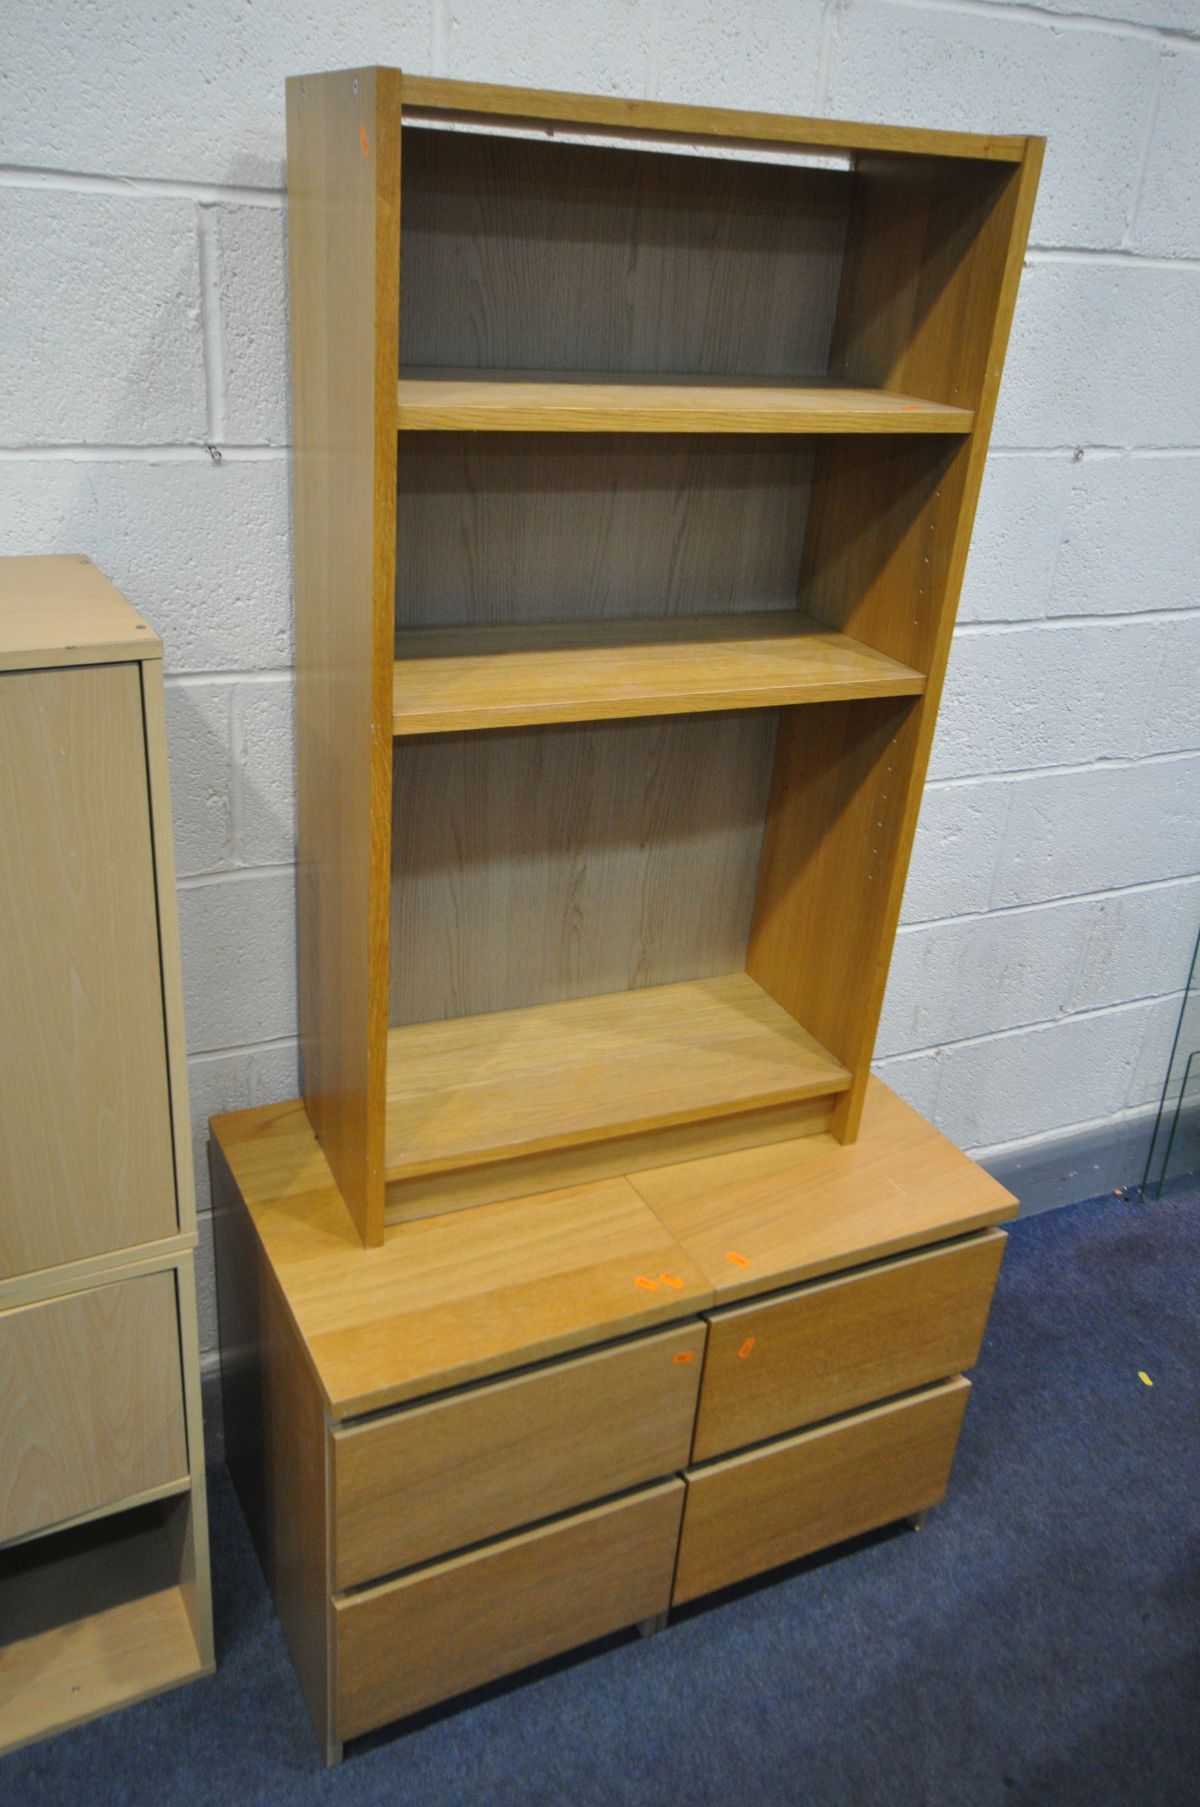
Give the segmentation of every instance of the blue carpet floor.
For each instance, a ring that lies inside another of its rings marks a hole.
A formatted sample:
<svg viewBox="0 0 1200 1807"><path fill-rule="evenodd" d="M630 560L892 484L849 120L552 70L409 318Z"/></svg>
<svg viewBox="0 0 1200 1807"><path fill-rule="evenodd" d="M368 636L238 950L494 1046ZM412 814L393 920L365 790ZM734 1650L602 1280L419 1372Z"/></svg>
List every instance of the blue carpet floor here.
<svg viewBox="0 0 1200 1807"><path fill-rule="evenodd" d="M0 1761L3 1806L286 1803L606 1807L797 1802L805 1807L1012 1807L1194 1807L1200 1799L1200 1563L1197 1395L1200 1193L1159 1205L1112 1197L1036 1218L1014 1227L947 1501L922 1532L888 1531L687 1610L660 1637L617 1639L352 1746L340 1771L324 1771L228 1478L213 1471L212 1507L219 1669L216 1677Z"/></svg>

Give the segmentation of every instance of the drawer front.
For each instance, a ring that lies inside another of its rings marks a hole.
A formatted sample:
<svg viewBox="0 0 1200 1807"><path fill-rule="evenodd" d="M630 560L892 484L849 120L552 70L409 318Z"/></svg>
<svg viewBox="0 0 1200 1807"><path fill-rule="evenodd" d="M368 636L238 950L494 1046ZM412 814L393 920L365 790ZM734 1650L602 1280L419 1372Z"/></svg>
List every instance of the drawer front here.
<svg viewBox="0 0 1200 1807"><path fill-rule="evenodd" d="M716 1312L711 1318L693 1453L698 1462L950 1376L975 1365L1007 1236L995 1229L967 1241L894 1260L860 1272L811 1284L759 1303Z"/></svg>
<svg viewBox="0 0 1200 1807"><path fill-rule="evenodd" d="M395 1581L334 1600L337 1688L337 1737L345 1739L664 1611L668 1605L684 1488L678 1478L418 1571Z"/></svg>
<svg viewBox="0 0 1200 1807"><path fill-rule="evenodd" d="M694 1319L683 1326L334 1432L333 1444L334 1589L370 1580L683 1468L688 1462L705 1337L705 1325Z"/></svg>
<svg viewBox="0 0 1200 1807"><path fill-rule="evenodd" d="M139 669L133 664L9 673L0 677L0 817L6 828L0 882L0 1279L171 1236L178 1230L146 749Z"/></svg>
<svg viewBox="0 0 1200 1807"><path fill-rule="evenodd" d="M933 1388L687 1473L687 1493L673 1603L684 1602L936 1504L944 1494L970 1383L958 1377Z"/></svg>
<svg viewBox="0 0 1200 1807"><path fill-rule="evenodd" d="M187 1477L188 1469L174 1272L165 1270L0 1313L0 1542L33 1533Z"/></svg>

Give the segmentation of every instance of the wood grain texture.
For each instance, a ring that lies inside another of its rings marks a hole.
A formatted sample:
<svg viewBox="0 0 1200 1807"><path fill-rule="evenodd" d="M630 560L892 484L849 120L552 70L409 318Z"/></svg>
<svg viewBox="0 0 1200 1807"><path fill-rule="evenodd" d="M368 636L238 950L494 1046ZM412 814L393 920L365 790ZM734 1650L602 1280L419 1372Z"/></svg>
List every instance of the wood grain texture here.
<svg viewBox="0 0 1200 1807"><path fill-rule="evenodd" d="M586 145L421 130L405 132L403 148L400 347L402 376L420 367L646 373L820 375L827 367L851 189L846 172L664 155Z"/></svg>
<svg viewBox="0 0 1200 1807"><path fill-rule="evenodd" d="M698 1462L948 1377L976 1364L1006 1237L996 1229L965 1240L714 1313L711 1319L692 1459Z"/></svg>
<svg viewBox="0 0 1200 1807"><path fill-rule="evenodd" d="M833 377L966 406L975 412L970 439L951 452L889 446L877 455L844 441L819 456L801 586L804 611L927 673L925 694L891 723L877 714L869 743L860 726L795 712L780 736L774 794L747 968L766 989L810 1026L856 1076L839 1109L837 1131L849 1140L857 1133L889 965L1041 160L1041 140L1029 140L1017 168L950 163L933 166L891 157L861 158L831 363ZM849 906L833 880L846 871L868 872ZM830 764L831 744L843 747L848 769L840 801ZM825 771L815 807L811 774L815 767Z"/></svg>
<svg viewBox="0 0 1200 1807"><path fill-rule="evenodd" d="M389 1178L403 1178L835 1092L847 1085L848 1076L807 1033L742 973L394 1030L390 1037L387 1163Z"/></svg>
<svg viewBox="0 0 1200 1807"><path fill-rule="evenodd" d="M448 735L398 742L394 762L391 1022L397 1025L538 1005L727 973L745 964L776 720L764 712L524 729L490 735ZM406 1084L403 1047L392 1041L388 1093Z"/></svg>
<svg viewBox="0 0 1200 1807"><path fill-rule="evenodd" d="M677 1605L937 1504L944 1495L969 1389L967 1380L959 1379L688 1472L688 1488L672 1602Z"/></svg>
<svg viewBox="0 0 1200 1807"><path fill-rule="evenodd" d="M788 385L771 376L719 379L679 374L637 380L629 373L602 382L578 373L438 370L410 370L398 382L396 426L401 431L665 432L839 434L964 434L972 428L972 412L914 395L842 385Z"/></svg>
<svg viewBox="0 0 1200 1807"><path fill-rule="evenodd" d="M171 1236L178 1229L145 742L138 663L0 675L0 813L6 853L0 863L0 1022L0 1197L0 1279Z"/></svg>
<svg viewBox="0 0 1200 1807"><path fill-rule="evenodd" d="M0 1313L0 1543L183 1479L188 1473L174 1276L167 1271Z"/></svg>
<svg viewBox="0 0 1200 1807"><path fill-rule="evenodd" d="M189 1253L179 1261L175 1276L183 1381L183 1407L189 1467L189 1492L182 1508L168 1519L168 1531L173 1543L179 1585L200 1659L207 1666L213 1665L215 1657L208 1517L207 1477L200 1364L200 1337L196 1293L195 1256Z"/></svg>
<svg viewBox="0 0 1200 1807"><path fill-rule="evenodd" d="M222 1383L227 1461L279 1615L319 1744L334 1755L331 1697L334 1688L330 1639L326 1424L320 1392L276 1274L272 1272L217 1138L210 1145L220 1314ZM344 1238L360 1265L365 1261L357 1233L316 1141L301 1102L290 1107L299 1118L343 1228Z"/></svg>
<svg viewBox="0 0 1200 1807"><path fill-rule="evenodd" d="M384 1247L366 1260L301 1104L294 1102L213 1119L214 1171L245 1206L335 1421L374 1411L695 1314L714 1302L711 1286L626 1181L616 1179L388 1227ZM660 1282L664 1272L683 1281L682 1287Z"/></svg>
<svg viewBox="0 0 1200 1807"><path fill-rule="evenodd" d="M438 629L399 634L394 680L394 731L398 736L506 727L552 722L575 722L915 694L924 687L921 674L846 636L832 633L802 614L771 613L673 619Z"/></svg>
<svg viewBox="0 0 1200 1807"><path fill-rule="evenodd" d="M436 434L401 436L398 455L397 622L401 634L407 628L793 610L801 564L814 448L801 437L732 438L715 435Z"/></svg>
<svg viewBox="0 0 1200 1807"><path fill-rule="evenodd" d="M386 1055L388 858L390 839L390 700L395 568L395 386L397 370L400 146L399 75L364 69L287 83L294 534L296 618L300 1026L306 1102L365 1243L379 1243L383 1220L383 1098Z"/></svg>
<svg viewBox="0 0 1200 1807"><path fill-rule="evenodd" d="M711 137L753 143L786 143L931 156L971 157L1019 162L1030 140L1017 136L966 133L861 123L605 96L598 96L406 75L401 78L405 109L415 116L442 115L560 123L618 130L627 129L692 138Z"/></svg>
<svg viewBox="0 0 1200 1807"><path fill-rule="evenodd" d="M863 1058L864 1008L876 965L886 972L892 945L881 936L883 902L894 866L902 812L917 736L919 699L874 699L848 704L826 704L781 712L755 907L745 970L790 1013L811 1024L812 1032L859 1077L855 1059Z"/></svg>
<svg viewBox="0 0 1200 1807"><path fill-rule="evenodd" d="M140 665L141 696L145 742L167 1068L172 1130L172 1148L178 1226L183 1233L196 1233L195 1174L189 1101L181 955L162 667L157 661Z"/></svg>
<svg viewBox="0 0 1200 1807"><path fill-rule="evenodd" d="M704 1325L693 1319L682 1326L450 1395L412 1409L339 1429L333 1437L333 1586L347 1588L668 1474L688 1462L705 1337Z"/></svg>
<svg viewBox="0 0 1200 1807"><path fill-rule="evenodd" d="M838 1096L831 1095L652 1130L574 1147L557 1148L542 1153L387 1183L386 1222L392 1224L567 1187L575 1188L600 1179L787 1140L829 1130Z"/></svg>
<svg viewBox="0 0 1200 1807"><path fill-rule="evenodd" d="M182 1590L178 1585L169 1528L178 1507L144 1509L0 1554L0 1753L149 1697L212 1672L213 1663L198 1652Z"/></svg>
<svg viewBox="0 0 1200 1807"><path fill-rule="evenodd" d="M958 1236L998 1223L1016 1214L1016 1201L1009 1193L878 1080L871 1079L859 1139L849 1148L827 1134L631 1174L631 1182L708 1278L721 1304Z"/></svg>
<svg viewBox="0 0 1200 1807"><path fill-rule="evenodd" d="M684 1484L675 1479L367 1590L335 1599L338 1676L338 1734L344 1739L662 1612L668 1606Z"/></svg>
<svg viewBox="0 0 1200 1807"><path fill-rule="evenodd" d="M153 1272L172 1264L178 1256L196 1249L197 1231L139 1245L132 1250L116 1249L78 1261L14 1276L0 1281L0 1310L38 1302L91 1288L100 1284L142 1273Z"/></svg>
<svg viewBox="0 0 1200 1807"><path fill-rule="evenodd" d="M106 577L83 554L0 558L0 671L162 658L162 644L153 629L136 613Z"/></svg>

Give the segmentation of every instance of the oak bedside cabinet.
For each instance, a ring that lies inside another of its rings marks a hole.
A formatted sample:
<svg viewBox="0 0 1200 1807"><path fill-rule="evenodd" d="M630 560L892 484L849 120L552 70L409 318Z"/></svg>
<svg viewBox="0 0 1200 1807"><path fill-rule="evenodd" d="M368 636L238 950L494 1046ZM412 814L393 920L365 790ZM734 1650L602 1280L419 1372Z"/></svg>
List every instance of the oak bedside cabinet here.
<svg viewBox="0 0 1200 1807"><path fill-rule="evenodd" d="M196 1231L159 638L85 557L0 559L0 1366L0 1751L212 1671L213 1656L194 1270Z"/></svg>
<svg viewBox="0 0 1200 1807"><path fill-rule="evenodd" d="M287 93L296 599L300 1017L305 1097L215 1120L211 1144L230 1458L323 1749L335 1761L345 1740L467 1689L867 1530L922 1513L943 1496L1015 1200L870 1075L871 1059L1041 161L1041 140L883 127L442 81L376 68L293 79Z"/></svg>

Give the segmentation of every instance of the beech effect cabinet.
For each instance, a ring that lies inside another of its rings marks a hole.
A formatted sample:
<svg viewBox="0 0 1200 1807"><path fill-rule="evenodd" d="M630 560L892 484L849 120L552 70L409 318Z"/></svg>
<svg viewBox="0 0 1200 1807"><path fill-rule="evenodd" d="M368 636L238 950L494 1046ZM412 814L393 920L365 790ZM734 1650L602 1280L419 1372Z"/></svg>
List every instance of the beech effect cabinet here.
<svg viewBox="0 0 1200 1807"><path fill-rule="evenodd" d="M0 560L0 1175L0 1750L210 1671L213 1665L193 1254L196 1241L159 640L86 558L59 557Z"/></svg>
<svg viewBox="0 0 1200 1807"><path fill-rule="evenodd" d="M374 67L287 84L295 524L301 1099L214 1123L213 1160L231 1455L324 1748L482 1681L937 1501L945 1487L1013 1201L870 1076L870 1064L1041 161L1040 140L889 128L447 82Z"/></svg>

